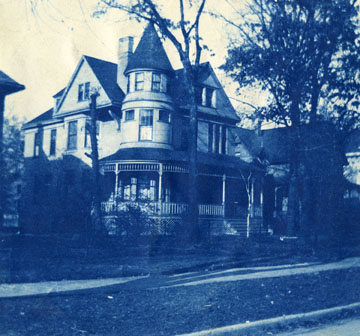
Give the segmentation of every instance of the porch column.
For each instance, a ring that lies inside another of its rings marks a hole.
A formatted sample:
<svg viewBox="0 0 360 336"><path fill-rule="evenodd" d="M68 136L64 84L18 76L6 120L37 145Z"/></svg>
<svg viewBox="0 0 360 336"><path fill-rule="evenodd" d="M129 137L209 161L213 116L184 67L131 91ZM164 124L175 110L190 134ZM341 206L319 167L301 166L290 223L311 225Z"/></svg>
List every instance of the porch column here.
<svg viewBox="0 0 360 336"><path fill-rule="evenodd" d="M162 184L163 166L161 162L159 165L159 178L158 191L158 195L159 211L159 215L161 215L162 201Z"/></svg>
<svg viewBox="0 0 360 336"><path fill-rule="evenodd" d="M222 198L223 216L225 216L225 210L226 194L226 174L224 174L222 180Z"/></svg>
<svg viewBox="0 0 360 336"><path fill-rule="evenodd" d="M115 175L115 195L114 193L115 199L118 195L118 181L119 183L118 178L119 172L118 168L118 164L116 164Z"/></svg>
<svg viewBox="0 0 360 336"><path fill-rule="evenodd" d="M254 177L251 181L251 217L254 217L255 212L254 205L254 189L255 179Z"/></svg>

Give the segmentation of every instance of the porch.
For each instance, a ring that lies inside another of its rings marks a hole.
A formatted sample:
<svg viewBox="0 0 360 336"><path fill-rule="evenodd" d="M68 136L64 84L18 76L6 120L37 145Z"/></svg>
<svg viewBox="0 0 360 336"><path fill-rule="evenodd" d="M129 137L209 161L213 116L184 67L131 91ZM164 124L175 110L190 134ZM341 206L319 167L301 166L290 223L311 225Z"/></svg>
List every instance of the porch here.
<svg viewBox="0 0 360 336"><path fill-rule="evenodd" d="M102 212L104 217L110 220L125 212L129 205L135 205L141 208L155 224L157 232L167 234L169 227L173 228L180 223L189 209L188 194L189 184L187 163L173 161L169 162L130 160L116 162L103 162L102 167L102 172L104 176L104 195L102 203ZM218 232L235 234L241 232L248 235L250 231L260 232L262 228L263 196L262 191L262 174L251 173L248 167L242 168L219 163L215 165L200 164L198 168L197 190L199 222L208 227L212 226Z"/></svg>

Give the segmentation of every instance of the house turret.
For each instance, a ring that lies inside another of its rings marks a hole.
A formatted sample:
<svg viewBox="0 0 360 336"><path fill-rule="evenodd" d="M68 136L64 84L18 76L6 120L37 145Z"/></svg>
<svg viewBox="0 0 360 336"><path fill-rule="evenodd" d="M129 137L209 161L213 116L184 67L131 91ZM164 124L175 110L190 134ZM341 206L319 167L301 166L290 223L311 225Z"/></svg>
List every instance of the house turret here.
<svg viewBox="0 0 360 336"><path fill-rule="evenodd" d="M169 94L169 83L174 71L164 49L161 41L153 25L149 24L145 30L143 35L134 53L130 55L124 74L127 78L127 82L126 95L123 101L122 108L122 136L121 147L141 147L172 148L172 128L173 102Z"/></svg>

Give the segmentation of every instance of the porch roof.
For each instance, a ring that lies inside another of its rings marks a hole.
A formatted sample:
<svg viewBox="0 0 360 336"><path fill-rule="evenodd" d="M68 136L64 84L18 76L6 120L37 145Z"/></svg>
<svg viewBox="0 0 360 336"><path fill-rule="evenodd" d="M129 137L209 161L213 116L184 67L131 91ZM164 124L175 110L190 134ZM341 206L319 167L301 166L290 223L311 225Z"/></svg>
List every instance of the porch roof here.
<svg viewBox="0 0 360 336"><path fill-rule="evenodd" d="M101 164L111 163L125 161L147 161L170 162L188 162L188 151L183 151L153 148L124 148L111 155L100 160ZM233 156L211 153L198 152L198 165L204 165L236 169L243 168L251 168L259 171L263 170L261 166L256 164L249 164L237 157Z"/></svg>

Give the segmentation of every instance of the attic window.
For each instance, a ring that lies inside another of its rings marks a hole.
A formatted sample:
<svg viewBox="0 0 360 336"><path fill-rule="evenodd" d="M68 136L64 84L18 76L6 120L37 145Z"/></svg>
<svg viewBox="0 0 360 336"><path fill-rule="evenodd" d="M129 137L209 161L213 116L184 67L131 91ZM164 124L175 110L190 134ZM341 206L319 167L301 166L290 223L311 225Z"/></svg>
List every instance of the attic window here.
<svg viewBox="0 0 360 336"><path fill-rule="evenodd" d="M79 84L78 89L78 101L84 101L89 99L90 87L90 82L86 82L86 83Z"/></svg>
<svg viewBox="0 0 360 336"><path fill-rule="evenodd" d="M137 72L139 73L135 73L135 91L140 91L144 90L144 73L142 72Z"/></svg>
<svg viewBox="0 0 360 336"><path fill-rule="evenodd" d="M205 106L210 107L216 107L216 94L215 89L210 88L206 88L205 99Z"/></svg>
<svg viewBox="0 0 360 336"><path fill-rule="evenodd" d="M158 73L154 73L156 72L152 73L152 91L158 92L160 91L161 79L161 75Z"/></svg>
<svg viewBox="0 0 360 336"><path fill-rule="evenodd" d="M197 104L208 107L216 108L216 89L215 89L208 87L197 86L196 88L195 86L195 99Z"/></svg>

